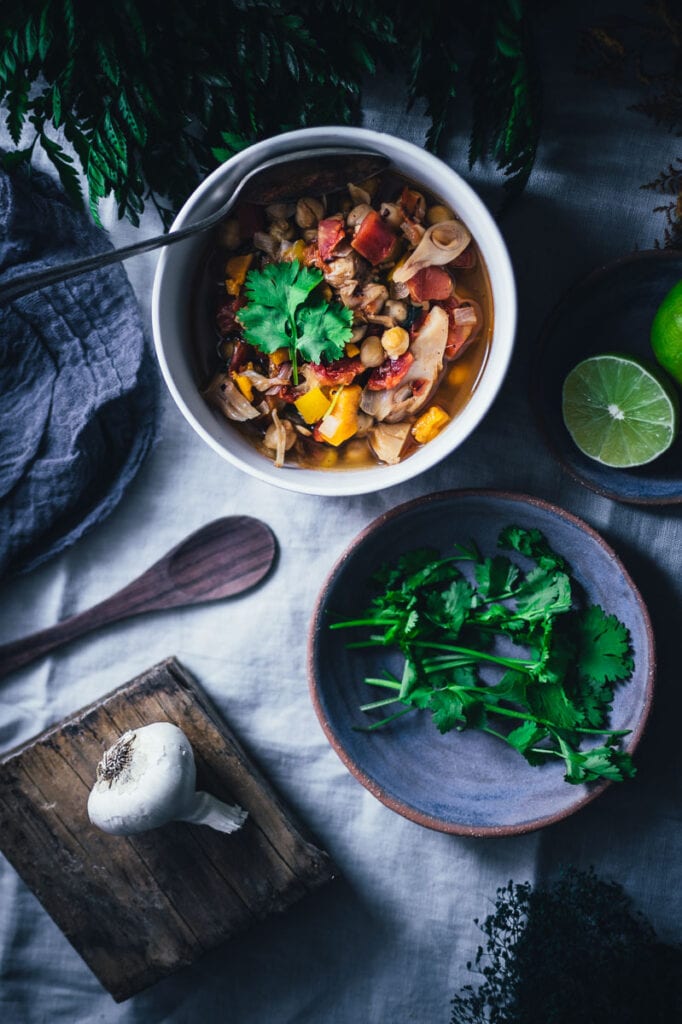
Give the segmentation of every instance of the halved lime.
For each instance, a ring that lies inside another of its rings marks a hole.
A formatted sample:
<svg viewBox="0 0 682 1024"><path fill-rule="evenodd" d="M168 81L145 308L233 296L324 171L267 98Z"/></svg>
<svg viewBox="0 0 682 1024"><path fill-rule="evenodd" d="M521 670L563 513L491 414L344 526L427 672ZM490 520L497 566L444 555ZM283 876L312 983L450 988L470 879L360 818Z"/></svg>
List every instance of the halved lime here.
<svg viewBox="0 0 682 1024"><path fill-rule="evenodd" d="M657 370L632 357L618 354L603 354L586 359L571 370L563 384L562 411L565 425L578 448L589 457L609 467L628 468L649 463L668 449L676 438L678 430L678 402L673 387L659 376Z"/></svg>

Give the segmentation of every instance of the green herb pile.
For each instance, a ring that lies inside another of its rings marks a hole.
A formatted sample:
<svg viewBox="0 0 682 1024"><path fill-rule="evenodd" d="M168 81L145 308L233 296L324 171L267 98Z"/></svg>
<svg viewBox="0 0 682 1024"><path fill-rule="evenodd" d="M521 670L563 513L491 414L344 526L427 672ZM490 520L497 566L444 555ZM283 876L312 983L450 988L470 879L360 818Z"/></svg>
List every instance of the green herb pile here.
<svg viewBox="0 0 682 1024"><path fill-rule="evenodd" d="M5 106L4 119L16 149L5 156L5 164L29 163L36 147L41 147L53 163L67 192L77 201L82 197L77 163L85 173L90 210L97 221L100 199L113 193L120 216L137 223L147 200L156 205L167 226L192 189L220 162L257 139L306 125L358 123L362 85L381 67L403 79L408 103L422 99L430 122L427 144L437 150L455 105L462 75L470 74L476 95L470 160L491 156L513 187L523 187L533 166L538 136L539 103L527 0L464 0L460 4L423 0L417 8L406 0L196 0L122 0L107 5L86 0L3 0L0 16L0 100ZM76 150L76 164L63 145L64 138Z"/></svg>
<svg viewBox="0 0 682 1024"><path fill-rule="evenodd" d="M370 638L350 643L348 647L397 647L405 658L401 679L389 673L364 680L371 686L391 691L390 695L361 706L365 712L404 706L367 727L373 731L416 709L430 712L439 731L477 729L498 738L519 752L533 766L558 758L564 761L566 782L582 783L604 778L616 781L635 775L630 755L618 747L626 731L612 731L607 728L615 686L629 678L634 670L627 626L597 605L579 607L579 590L564 559L553 551L539 530L511 526L501 532L497 545L531 559L532 567L526 571L504 554L485 558L475 547L456 546L454 555L443 558L435 549L415 549L375 576L380 591L362 618L336 623L331 628L371 628ZM482 669L497 669L494 681L484 681L480 675ZM603 743L580 749L582 740L603 737Z"/></svg>
<svg viewBox="0 0 682 1024"><path fill-rule="evenodd" d="M481 975L482 983L476 988L468 984L454 997L451 1024L669 1024L682 1018L682 993L679 982L682 966L682 947L660 943L650 923L633 909L630 899L619 885L601 880L593 873L570 869L555 884L533 888L529 883L508 885L497 890L495 908L480 927L487 940L467 967Z"/></svg>
<svg viewBox="0 0 682 1024"><path fill-rule="evenodd" d="M249 301L247 306L239 311L238 318L244 329L244 339L262 352L271 353L282 347L289 348L293 370L293 383L298 384L298 354L305 360L319 363L323 356L331 362L344 356L344 347L352 335L352 311L338 303L331 304L311 294L323 280L324 274L316 268L306 268L296 260L269 264L261 270L252 270L247 274L245 292Z"/></svg>

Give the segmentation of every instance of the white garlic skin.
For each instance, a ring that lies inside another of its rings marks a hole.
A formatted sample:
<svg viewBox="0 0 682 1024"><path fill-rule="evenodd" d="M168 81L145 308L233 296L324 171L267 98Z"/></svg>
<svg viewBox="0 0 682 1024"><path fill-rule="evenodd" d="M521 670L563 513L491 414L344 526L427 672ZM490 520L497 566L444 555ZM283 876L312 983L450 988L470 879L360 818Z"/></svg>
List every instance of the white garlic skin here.
<svg viewBox="0 0 682 1024"><path fill-rule="evenodd" d="M131 736L128 762L115 779L98 778L90 794L87 807L90 822L102 830L113 835L133 835L156 828L180 817L190 809L195 798L196 772L192 748L183 731L171 723L161 722L132 730L119 740Z"/></svg>

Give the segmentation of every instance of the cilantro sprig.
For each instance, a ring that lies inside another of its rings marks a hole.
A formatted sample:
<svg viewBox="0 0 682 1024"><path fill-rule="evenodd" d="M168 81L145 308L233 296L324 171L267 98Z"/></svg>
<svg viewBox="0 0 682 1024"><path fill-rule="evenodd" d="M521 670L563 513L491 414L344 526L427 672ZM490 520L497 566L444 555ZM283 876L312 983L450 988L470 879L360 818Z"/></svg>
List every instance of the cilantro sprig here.
<svg viewBox="0 0 682 1024"><path fill-rule="evenodd" d="M350 642L349 647L397 647L405 658L401 679L388 673L364 681L391 694L361 706L366 712L403 706L366 727L372 731L411 711L428 710L440 733L474 728L495 736L520 753L533 766L558 758L564 761L566 782L577 784L601 779L620 780L635 775L630 755L619 747L627 731L607 729L615 687L632 676L633 662L628 627L597 605L581 606L577 586L564 559L553 551L539 530L510 527L501 532L497 546L516 552L532 563L527 570L505 555L484 557L475 546L456 546L454 555L444 558L432 549L413 550L379 572L374 579L380 589L363 618L336 623L331 628L371 628L370 638ZM585 738L593 743L580 749Z"/></svg>
<svg viewBox="0 0 682 1024"><path fill-rule="evenodd" d="M298 384L298 357L318 364L323 357L330 361L341 358L346 344L352 336L352 311L336 303L331 304L313 293L324 277L320 270L303 266L296 260L285 262L268 264L261 270L252 270L247 275L245 289L248 304L239 311L238 319L244 329L245 341L261 351L269 354L284 346L289 349L293 370L292 375L294 384Z"/></svg>

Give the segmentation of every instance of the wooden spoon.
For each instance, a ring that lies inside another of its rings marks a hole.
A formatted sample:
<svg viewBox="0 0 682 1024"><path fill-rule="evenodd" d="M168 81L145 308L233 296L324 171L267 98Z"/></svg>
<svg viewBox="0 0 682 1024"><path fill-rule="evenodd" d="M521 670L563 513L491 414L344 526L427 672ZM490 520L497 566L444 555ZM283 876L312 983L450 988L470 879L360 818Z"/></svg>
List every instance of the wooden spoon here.
<svg viewBox="0 0 682 1024"><path fill-rule="evenodd" d="M215 520L192 534L126 587L93 607L56 625L0 647L0 677L97 628L142 613L198 604L240 594L261 581L269 571L276 555L276 540L269 527L257 519L246 516L233 516Z"/></svg>

